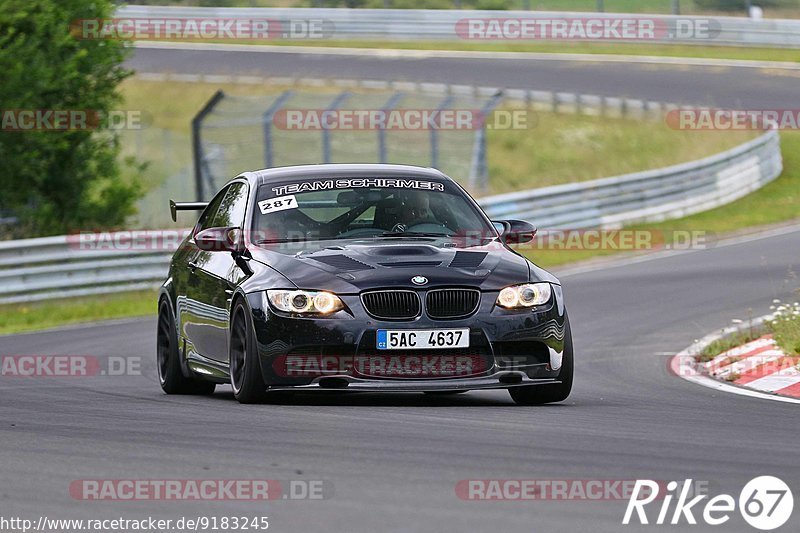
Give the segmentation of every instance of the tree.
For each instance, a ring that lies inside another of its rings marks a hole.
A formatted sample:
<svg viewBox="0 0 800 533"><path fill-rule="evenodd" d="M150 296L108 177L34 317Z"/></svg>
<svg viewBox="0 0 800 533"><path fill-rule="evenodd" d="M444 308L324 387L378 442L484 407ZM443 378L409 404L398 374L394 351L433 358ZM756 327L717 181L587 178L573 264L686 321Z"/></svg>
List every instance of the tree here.
<svg viewBox="0 0 800 533"><path fill-rule="evenodd" d="M5 121L19 116L18 111L75 111L89 117L106 117L122 102L116 88L130 73L121 65L127 53L125 43L116 40L82 39L71 33L71 24L78 19L106 19L112 16L114 7L110 0L0 0L0 104L4 126L0 134L0 210L13 213L21 221L17 234L34 235L62 234L84 228L105 228L119 225L135 211L134 204L142 192L137 179L121 177L118 136L102 118L98 126L68 130L8 131L14 124Z"/></svg>

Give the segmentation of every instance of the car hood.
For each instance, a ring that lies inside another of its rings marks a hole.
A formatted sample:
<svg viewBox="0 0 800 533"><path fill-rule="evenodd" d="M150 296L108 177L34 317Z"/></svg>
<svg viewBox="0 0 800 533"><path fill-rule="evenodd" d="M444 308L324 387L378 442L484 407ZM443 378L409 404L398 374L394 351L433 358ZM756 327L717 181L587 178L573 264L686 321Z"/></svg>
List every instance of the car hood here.
<svg viewBox="0 0 800 533"><path fill-rule="evenodd" d="M416 287L411 278L422 276L428 279L422 286L429 288L440 286L466 286L489 290L498 290L510 284L532 281L547 281L558 283L556 278L503 245L496 239L471 242L446 238L406 237L356 240L345 240L273 244L251 247L252 258L279 272L298 288L327 290L341 294L353 294L371 288ZM256 290L270 287L251 287Z"/></svg>

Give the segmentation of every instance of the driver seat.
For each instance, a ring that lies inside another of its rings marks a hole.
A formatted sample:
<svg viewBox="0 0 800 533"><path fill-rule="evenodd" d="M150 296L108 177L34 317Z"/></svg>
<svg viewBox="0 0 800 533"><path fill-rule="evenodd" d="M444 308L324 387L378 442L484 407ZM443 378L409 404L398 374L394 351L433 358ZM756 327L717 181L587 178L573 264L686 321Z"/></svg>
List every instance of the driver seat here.
<svg viewBox="0 0 800 533"><path fill-rule="evenodd" d="M390 230L400 221L401 217L402 204L398 198L386 198L376 204L373 227L379 229Z"/></svg>

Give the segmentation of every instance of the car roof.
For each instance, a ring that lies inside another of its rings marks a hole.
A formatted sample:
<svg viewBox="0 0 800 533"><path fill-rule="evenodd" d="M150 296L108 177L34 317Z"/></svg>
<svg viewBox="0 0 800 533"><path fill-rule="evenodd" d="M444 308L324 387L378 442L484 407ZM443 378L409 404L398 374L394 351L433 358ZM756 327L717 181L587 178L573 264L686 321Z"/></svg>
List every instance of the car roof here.
<svg viewBox="0 0 800 533"><path fill-rule="evenodd" d="M241 176L246 178L255 186L276 181L295 178L353 177L412 177L445 180L452 180L437 169L408 165L384 164L316 164L281 167L259 170L245 173Z"/></svg>

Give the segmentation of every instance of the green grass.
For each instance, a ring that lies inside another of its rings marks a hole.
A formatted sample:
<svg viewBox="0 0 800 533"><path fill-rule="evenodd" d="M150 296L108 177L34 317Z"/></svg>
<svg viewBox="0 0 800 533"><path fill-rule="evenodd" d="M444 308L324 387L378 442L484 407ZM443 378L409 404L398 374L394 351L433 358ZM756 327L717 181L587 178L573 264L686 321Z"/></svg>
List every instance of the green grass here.
<svg viewBox="0 0 800 533"><path fill-rule="evenodd" d="M800 355L800 303L796 302L792 304L780 304L776 312L776 317L767 323L768 326L779 346L789 355Z"/></svg>
<svg viewBox="0 0 800 533"><path fill-rule="evenodd" d="M707 45L682 45L631 43L518 41L485 42L469 41L451 41L335 40L321 39L323 40L297 40L243 41L236 44L260 44L264 45L351 48L367 48L386 49L508 52L595 54L678 57L767 61L800 62L800 50L762 47L731 47Z"/></svg>
<svg viewBox="0 0 800 533"><path fill-rule="evenodd" d="M506 192L596 179L652 169L695 160L730 149L754 137L751 132L687 132L670 129L663 121L626 119L546 112L536 112L536 124L528 130L492 130L488 136L488 158L492 192Z"/></svg>
<svg viewBox="0 0 800 533"><path fill-rule="evenodd" d="M704 348L697 357L697 362L708 362L718 355L722 353L757 339L765 334L765 328L759 327L757 328L750 328L732 333L714 341Z"/></svg>
<svg viewBox="0 0 800 533"><path fill-rule="evenodd" d="M775 340L785 353L792 356L800 356L800 303L784 304L776 301L777 305L771 308L777 308L775 318L759 326L740 330L714 341L704 348L697 357L698 362L708 362L719 354L757 339L765 334L772 334Z"/></svg>
<svg viewBox="0 0 800 533"><path fill-rule="evenodd" d="M782 132L782 150L784 158L784 171L782 175L762 188L732 203L707 211L679 219L659 223L631 225L631 229L651 230L660 232L664 235L666 243L670 243L673 232L706 232L708 244L713 245L713 240L728 234L746 229L791 221L800 221L800 132ZM565 251L544 250L529 252L526 255L542 267L551 267L583 260L626 253L612 250L593 251Z"/></svg>
<svg viewBox="0 0 800 533"><path fill-rule="evenodd" d="M0 305L0 334L10 334L43 329L72 324L151 315L156 313L157 296L155 291L139 291L135 292L73 298L21 304Z"/></svg>

